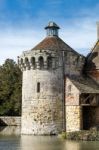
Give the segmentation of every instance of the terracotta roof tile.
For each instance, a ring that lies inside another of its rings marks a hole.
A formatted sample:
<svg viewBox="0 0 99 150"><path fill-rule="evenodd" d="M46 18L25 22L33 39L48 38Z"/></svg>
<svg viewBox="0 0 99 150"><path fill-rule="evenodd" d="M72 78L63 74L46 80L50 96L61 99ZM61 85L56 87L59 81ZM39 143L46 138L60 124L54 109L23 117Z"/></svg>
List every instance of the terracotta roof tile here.
<svg viewBox="0 0 99 150"><path fill-rule="evenodd" d="M71 51L79 55L76 51L75 51L61 39L60 38L56 36L51 36L53 37L47 37L32 49L33 50L54 50L58 51L62 50L66 51L64 50L68 51Z"/></svg>

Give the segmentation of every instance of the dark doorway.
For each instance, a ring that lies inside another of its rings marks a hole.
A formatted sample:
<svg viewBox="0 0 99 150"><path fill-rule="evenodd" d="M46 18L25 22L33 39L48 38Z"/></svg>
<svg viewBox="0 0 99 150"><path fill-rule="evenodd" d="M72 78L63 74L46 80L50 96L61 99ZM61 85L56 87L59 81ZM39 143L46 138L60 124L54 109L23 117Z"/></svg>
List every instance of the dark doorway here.
<svg viewBox="0 0 99 150"><path fill-rule="evenodd" d="M90 123L89 115L90 117L89 112L89 107L88 106L84 106L83 109L83 128L84 130L88 130L90 128L90 124L89 121Z"/></svg>
<svg viewBox="0 0 99 150"><path fill-rule="evenodd" d="M89 129L94 127L98 128L99 126L99 107L93 106L83 106L83 114L82 112L83 118L83 129L85 130L89 130Z"/></svg>

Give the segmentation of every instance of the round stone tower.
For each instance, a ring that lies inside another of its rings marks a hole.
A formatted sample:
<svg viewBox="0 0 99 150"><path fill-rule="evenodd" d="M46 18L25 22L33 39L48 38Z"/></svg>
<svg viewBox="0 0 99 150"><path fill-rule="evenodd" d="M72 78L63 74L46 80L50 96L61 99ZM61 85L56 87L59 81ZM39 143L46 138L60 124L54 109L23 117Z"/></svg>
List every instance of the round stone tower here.
<svg viewBox="0 0 99 150"><path fill-rule="evenodd" d="M18 62L20 67L23 72L22 93L22 117L21 130L22 134L37 134L41 135L46 134L56 134L62 131L63 129L63 124L64 120L63 113L64 85L63 74L63 49L65 44L64 43L58 36L58 32L59 28L54 22L50 22L45 28L47 32L47 37L35 47L29 51L25 51L19 58Z"/></svg>

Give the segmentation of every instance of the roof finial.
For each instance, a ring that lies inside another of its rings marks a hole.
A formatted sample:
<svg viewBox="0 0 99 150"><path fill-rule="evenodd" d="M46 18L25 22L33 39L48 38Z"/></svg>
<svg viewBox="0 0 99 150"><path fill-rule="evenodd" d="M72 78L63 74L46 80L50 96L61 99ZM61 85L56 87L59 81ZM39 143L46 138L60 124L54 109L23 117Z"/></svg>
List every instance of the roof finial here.
<svg viewBox="0 0 99 150"><path fill-rule="evenodd" d="M58 36L58 29L60 29L60 27L55 23L51 21L50 21L46 27L45 28L47 31L47 36Z"/></svg>

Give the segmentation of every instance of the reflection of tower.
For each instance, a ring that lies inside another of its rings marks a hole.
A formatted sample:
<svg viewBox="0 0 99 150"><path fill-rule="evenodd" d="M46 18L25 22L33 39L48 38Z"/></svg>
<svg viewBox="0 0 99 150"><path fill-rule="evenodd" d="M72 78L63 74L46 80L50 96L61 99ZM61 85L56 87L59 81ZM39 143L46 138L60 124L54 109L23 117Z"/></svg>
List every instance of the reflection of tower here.
<svg viewBox="0 0 99 150"><path fill-rule="evenodd" d="M63 149L61 150L65 149L65 145L64 141L59 138L55 137L57 136L50 137L52 136L32 136L22 135L21 138L21 147L20 145L21 149L22 150L29 150L27 149L31 150L35 149L36 150L48 150L61 149L59 150Z"/></svg>
<svg viewBox="0 0 99 150"><path fill-rule="evenodd" d="M82 149L80 148L84 146L81 145L84 145L79 142L75 141L66 141L65 144L65 149L70 150L75 150L73 149L78 150Z"/></svg>
<svg viewBox="0 0 99 150"><path fill-rule="evenodd" d="M50 22L47 27L44 28L47 30L47 37L35 47L32 50L24 52L23 53L19 58L19 65L23 72L23 76L22 97L22 123L21 125L23 134L56 134L62 131L62 126L63 119L62 121L63 115L62 109L63 89L63 82L62 55L61 42L62 42L58 36L58 31L59 27L53 22Z"/></svg>

